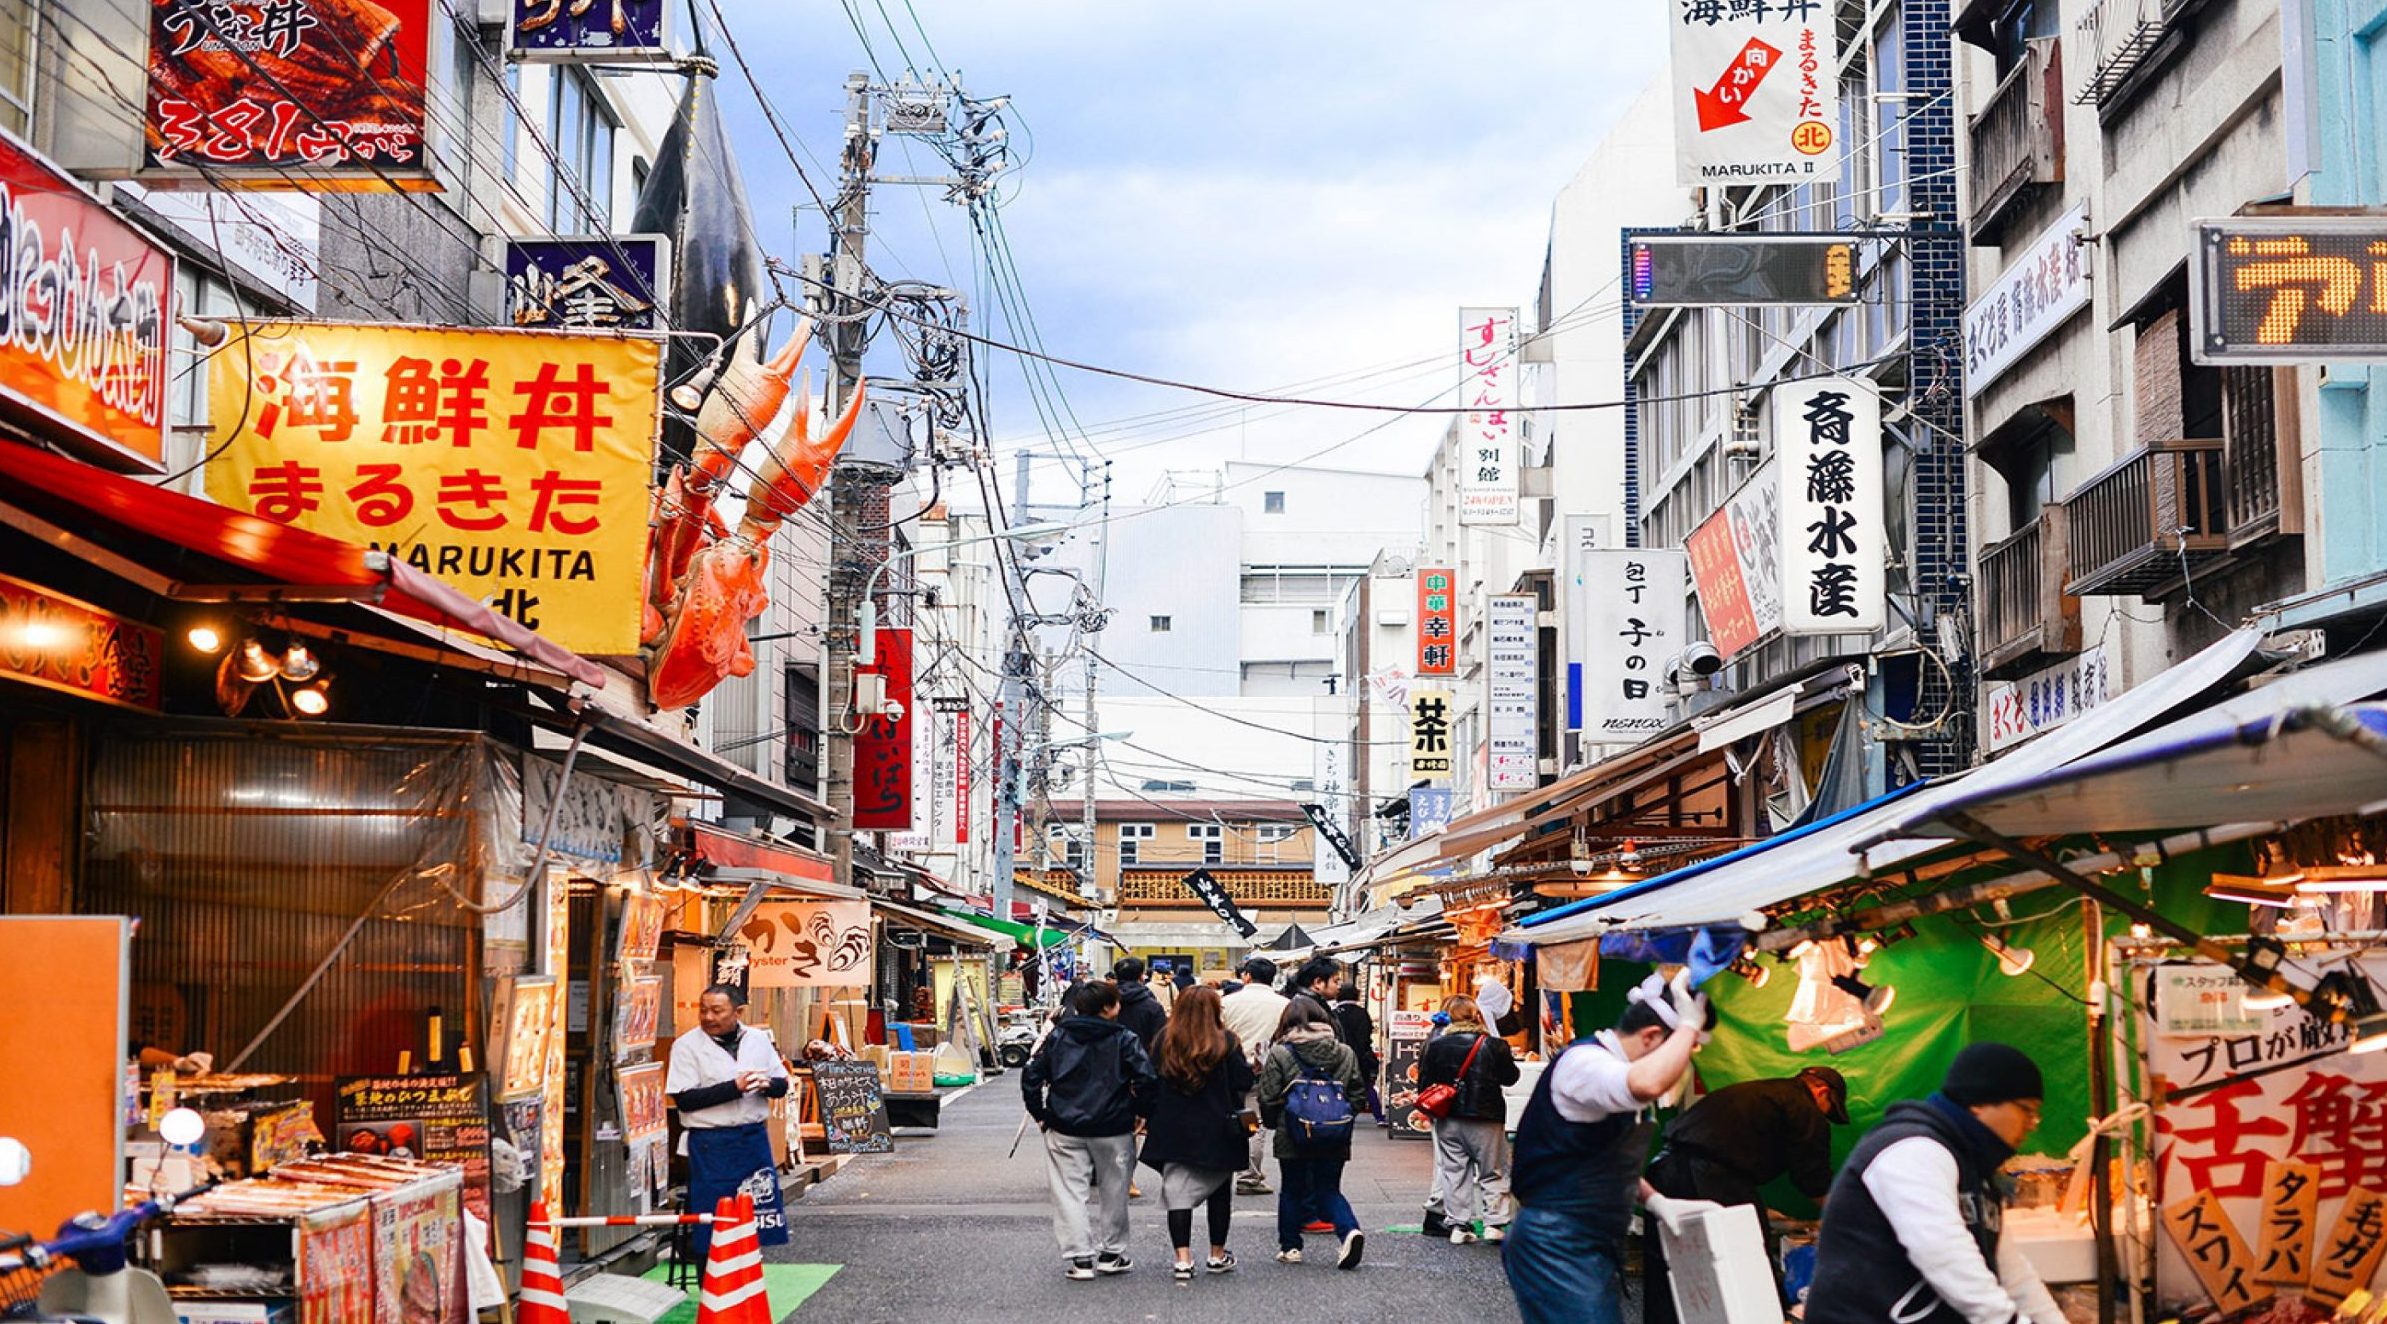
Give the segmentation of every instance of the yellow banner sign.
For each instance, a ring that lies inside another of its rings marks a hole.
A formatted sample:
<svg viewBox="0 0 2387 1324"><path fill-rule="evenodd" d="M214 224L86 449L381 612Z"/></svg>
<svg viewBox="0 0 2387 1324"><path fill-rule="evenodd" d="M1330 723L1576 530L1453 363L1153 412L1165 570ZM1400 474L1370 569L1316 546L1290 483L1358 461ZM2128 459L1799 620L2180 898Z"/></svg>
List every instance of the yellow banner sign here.
<svg viewBox="0 0 2387 1324"><path fill-rule="evenodd" d="M209 360L212 445L206 485L215 501L274 520L389 551L568 648L586 654L628 654L637 650L649 516L649 487L659 424L659 340L534 331L276 323L230 341Z"/></svg>
<svg viewBox="0 0 2387 1324"><path fill-rule="evenodd" d="M1439 785L1450 781L1453 770L1453 696L1448 690L1412 688L1408 696L1411 737L1410 771L1412 779Z"/></svg>

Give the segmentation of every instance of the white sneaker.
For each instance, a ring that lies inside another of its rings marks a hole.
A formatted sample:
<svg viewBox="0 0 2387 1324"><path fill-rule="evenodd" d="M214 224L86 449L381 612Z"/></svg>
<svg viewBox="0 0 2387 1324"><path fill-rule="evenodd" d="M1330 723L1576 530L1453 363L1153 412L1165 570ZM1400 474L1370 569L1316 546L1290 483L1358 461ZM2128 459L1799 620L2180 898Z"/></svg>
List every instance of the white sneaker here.
<svg viewBox="0 0 2387 1324"><path fill-rule="evenodd" d="M1481 1240L1487 1243L1497 1243L1505 1241L1505 1225L1489 1223L1485 1223L1482 1228Z"/></svg>
<svg viewBox="0 0 2387 1324"><path fill-rule="evenodd" d="M1355 1269L1359 1265L1364 1247L1365 1238L1363 1233L1355 1229L1342 1240L1340 1253L1336 1268L1346 1270Z"/></svg>
<svg viewBox="0 0 2387 1324"><path fill-rule="evenodd" d="M1450 1230L1449 1243L1455 1245L1464 1245L1476 1243L1479 1239L1476 1233L1464 1226L1455 1226Z"/></svg>
<svg viewBox="0 0 2387 1324"><path fill-rule="evenodd" d="M1278 1262L1289 1264L1298 1264L1303 1262L1303 1251L1297 1248L1277 1252L1275 1257Z"/></svg>

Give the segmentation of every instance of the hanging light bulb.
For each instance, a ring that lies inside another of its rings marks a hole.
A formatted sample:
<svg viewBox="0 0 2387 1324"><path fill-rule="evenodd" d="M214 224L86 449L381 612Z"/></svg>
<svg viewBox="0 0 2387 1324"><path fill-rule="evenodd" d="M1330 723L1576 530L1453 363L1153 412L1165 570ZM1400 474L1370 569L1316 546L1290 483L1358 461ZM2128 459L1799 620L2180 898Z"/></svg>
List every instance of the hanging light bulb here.
<svg viewBox="0 0 2387 1324"><path fill-rule="evenodd" d="M2001 972L2008 977L2019 977L2030 970L2035 960L2035 952L2030 949L2010 945L1994 934L1983 934L1982 940L1985 947L1996 955Z"/></svg>
<svg viewBox="0 0 2387 1324"><path fill-rule="evenodd" d="M292 643L286 651L278 667L279 673L284 679L296 683L302 683L312 679L320 672L320 662L304 644Z"/></svg>
<svg viewBox="0 0 2387 1324"><path fill-rule="evenodd" d="M255 638L244 639L234 660L235 674L242 680L252 684L262 684L275 678L279 673L279 664Z"/></svg>
<svg viewBox="0 0 2387 1324"><path fill-rule="evenodd" d="M213 655L223 647L223 640L219 631L211 625L201 624L190 628L186 633L186 641L198 653Z"/></svg>
<svg viewBox="0 0 2387 1324"><path fill-rule="evenodd" d="M328 710L328 695L323 684L319 683L297 688L290 693L290 703L293 710L301 716L315 717L324 715Z"/></svg>

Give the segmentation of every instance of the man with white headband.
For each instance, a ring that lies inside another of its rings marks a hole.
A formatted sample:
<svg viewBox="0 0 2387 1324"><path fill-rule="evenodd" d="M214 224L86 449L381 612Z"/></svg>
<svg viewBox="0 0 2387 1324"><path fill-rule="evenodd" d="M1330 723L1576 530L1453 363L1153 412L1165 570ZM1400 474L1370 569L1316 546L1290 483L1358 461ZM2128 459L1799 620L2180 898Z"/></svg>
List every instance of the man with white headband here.
<svg viewBox="0 0 2387 1324"><path fill-rule="evenodd" d="M1645 1114L1650 1104L1673 1093L1714 1019L1705 998L1691 991L1686 970L1669 983L1657 974L1629 993L1629 1005L1615 1028L1568 1045L1542 1074L1517 1126L1510 1189L1519 1207L1504 1245L1504 1270L1526 1324L1620 1324L1625 1239L1637 1197L1659 1218L1670 1220L1701 1202L1669 1201L1640 1179L1655 1124Z"/></svg>

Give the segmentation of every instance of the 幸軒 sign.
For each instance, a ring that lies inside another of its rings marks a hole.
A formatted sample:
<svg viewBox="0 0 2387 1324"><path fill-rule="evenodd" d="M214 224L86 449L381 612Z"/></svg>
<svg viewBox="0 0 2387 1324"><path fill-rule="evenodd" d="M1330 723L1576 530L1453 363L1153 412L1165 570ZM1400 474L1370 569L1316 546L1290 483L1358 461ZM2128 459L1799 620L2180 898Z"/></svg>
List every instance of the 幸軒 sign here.
<svg viewBox="0 0 2387 1324"><path fill-rule="evenodd" d="M1419 568L1416 573L1417 598L1416 655L1415 674L1419 676L1447 676L1455 674L1456 615L1455 572L1447 567Z"/></svg>
<svg viewBox="0 0 2387 1324"><path fill-rule="evenodd" d="M1459 520L1462 525L1515 525L1521 513L1517 411L1519 396L1517 308L1466 308L1461 310L1461 401L1467 412L1460 415L1453 445L1458 480Z"/></svg>
<svg viewBox="0 0 2387 1324"><path fill-rule="evenodd" d="M1869 380L1851 377L1829 377L1777 387L1770 398L1781 485L1779 528L1782 537L1783 629L1790 634L1865 633L1880 628L1886 616L1886 532L1884 515L1881 410L1878 391Z"/></svg>
<svg viewBox="0 0 2387 1324"><path fill-rule="evenodd" d="M1839 115L1837 30L1833 6L1820 0L1665 0L1671 34L1678 183L1687 186L1805 183L1838 178L1841 160L1834 152Z"/></svg>
<svg viewBox="0 0 2387 1324"><path fill-rule="evenodd" d="M209 359L213 457L206 468L209 494L222 504L326 535L371 545L450 583L567 648L586 654L628 654L638 647L650 501L649 486L659 419L658 340L548 332L313 323L264 326L237 336Z"/></svg>

